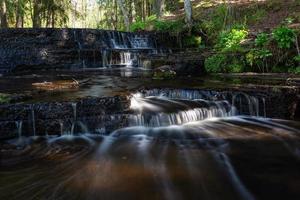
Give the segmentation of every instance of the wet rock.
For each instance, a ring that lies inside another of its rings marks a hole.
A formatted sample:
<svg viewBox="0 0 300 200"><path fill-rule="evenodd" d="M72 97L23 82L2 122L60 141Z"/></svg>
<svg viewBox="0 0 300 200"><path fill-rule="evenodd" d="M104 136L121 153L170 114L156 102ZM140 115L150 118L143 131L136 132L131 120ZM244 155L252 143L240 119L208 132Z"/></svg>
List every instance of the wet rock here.
<svg viewBox="0 0 300 200"><path fill-rule="evenodd" d="M125 125L124 118L117 116L129 107L129 103L127 97L106 97L104 98L88 98L79 100L76 102L61 102L59 103L55 102L47 103L25 104L16 104L0 105L0 138L10 138L15 137L19 134L27 136L35 134L40 135L60 135L62 132L71 130L73 125L79 132L84 131L84 126L91 127L93 131L103 128L108 132L116 129L124 123ZM22 122L22 128L21 133L18 133L17 122Z"/></svg>
<svg viewBox="0 0 300 200"><path fill-rule="evenodd" d="M177 44L173 42L175 39L166 33L140 32L142 33L122 33L113 31L86 29L0 29L0 36L1 40L0 47L0 74L4 74L13 72L41 70L47 71L54 70L75 70L82 69L86 67L93 68L98 68L104 65L102 57L106 55L107 51L111 51L114 47L111 40L115 39L117 43L122 39L125 44L132 45L128 38L133 36L140 37L146 35L153 40L157 41L152 46L158 49L169 48L175 48ZM148 54L150 50L141 50L139 52ZM125 35L124 37L119 35L121 34ZM117 52L122 50L118 49Z"/></svg>
<svg viewBox="0 0 300 200"><path fill-rule="evenodd" d="M176 73L173 69L172 71L172 67L167 65L165 65L160 67L156 69L155 69L153 77L155 79L171 79L176 77Z"/></svg>
<svg viewBox="0 0 300 200"><path fill-rule="evenodd" d="M174 69L176 72L178 74L182 76L190 75L191 76L196 76L203 75L205 74L204 61L200 59L196 59L194 60L184 60L176 62L176 65Z"/></svg>

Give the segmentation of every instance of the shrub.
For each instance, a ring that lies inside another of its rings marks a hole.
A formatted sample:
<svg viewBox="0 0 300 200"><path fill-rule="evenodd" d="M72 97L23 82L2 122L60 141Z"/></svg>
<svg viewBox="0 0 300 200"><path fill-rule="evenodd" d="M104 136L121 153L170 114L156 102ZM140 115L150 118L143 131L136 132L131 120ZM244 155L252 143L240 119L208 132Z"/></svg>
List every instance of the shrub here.
<svg viewBox="0 0 300 200"><path fill-rule="evenodd" d="M210 57L205 60L205 68L208 73L217 73L224 72L224 67L226 64L226 59L227 61L226 55L221 54L217 54Z"/></svg>
<svg viewBox="0 0 300 200"><path fill-rule="evenodd" d="M244 65L236 60L234 60L233 63L232 63L228 65L228 72L236 73L240 73L244 71Z"/></svg>
<svg viewBox="0 0 300 200"><path fill-rule="evenodd" d="M258 70L264 72L265 70L268 71L266 61L267 58L272 56L273 55L271 51L265 48L261 48L263 49L251 49L246 55L246 61L251 67L256 66L258 67Z"/></svg>
<svg viewBox="0 0 300 200"><path fill-rule="evenodd" d="M130 29L132 32L141 31L146 29L146 22L142 21L141 18L139 18L136 20L137 21L131 24Z"/></svg>
<svg viewBox="0 0 300 200"><path fill-rule="evenodd" d="M185 47L191 47L200 48L201 42L202 42L202 38L200 36L196 36L192 35L190 36L186 36L184 39L184 43Z"/></svg>
<svg viewBox="0 0 300 200"><path fill-rule="evenodd" d="M294 61L299 62L300 64L300 55L294 57Z"/></svg>
<svg viewBox="0 0 300 200"><path fill-rule="evenodd" d="M248 33L249 32L245 29L233 28L233 29L221 33L219 37L219 41L217 45L215 46L225 52L228 51L238 51L241 47L241 42L247 37Z"/></svg>
<svg viewBox="0 0 300 200"><path fill-rule="evenodd" d="M154 20L154 22L153 20L154 28L157 31L168 32L176 33L178 32L183 31L184 27L184 25L182 21L168 21L158 20Z"/></svg>
<svg viewBox="0 0 300 200"><path fill-rule="evenodd" d="M277 43L279 48L284 49L289 49L293 43L295 39L295 32L291 29L287 27L277 27L272 33L273 38Z"/></svg>
<svg viewBox="0 0 300 200"><path fill-rule="evenodd" d="M268 35L265 33L262 33L258 34L255 40L255 46L260 47L264 47L268 45L269 41Z"/></svg>
<svg viewBox="0 0 300 200"><path fill-rule="evenodd" d="M155 15L151 15L144 21L140 18L137 19L136 22L132 23L130 29L132 32L146 30L152 30L156 31L167 32L176 33L182 31L184 28L184 24L182 21L178 20L179 21L162 20L158 20Z"/></svg>
<svg viewBox="0 0 300 200"><path fill-rule="evenodd" d="M297 68L289 68L288 72L291 73L300 74L300 67L295 67Z"/></svg>

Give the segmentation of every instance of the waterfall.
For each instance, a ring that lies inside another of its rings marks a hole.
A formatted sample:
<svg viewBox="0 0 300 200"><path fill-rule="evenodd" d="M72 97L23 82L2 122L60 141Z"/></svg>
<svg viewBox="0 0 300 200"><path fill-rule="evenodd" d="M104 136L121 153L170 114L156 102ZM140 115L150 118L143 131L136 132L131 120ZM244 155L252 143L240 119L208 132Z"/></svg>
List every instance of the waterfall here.
<svg viewBox="0 0 300 200"><path fill-rule="evenodd" d="M71 106L72 106L73 114L73 119L71 127L70 135L73 136L74 134L74 132L75 126L77 122L77 103L72 103Z"/></svg>
<svg viewBox="0 0 300 200"><path fill-rule="evenodd" d="M147 90L142 93L132 94L130 108L135 111L135 114L129 114L129 122L130 126L138 126L155 127L175 125L180 125L212 118L228 117L238 115L247 114L253 116L266 116L266 111L265 109L266 105L264 97L258 97L239 92L237 93L219 92L200 90L155 89L151 90Z"/></svg>
<svg viewBox="0 0 300 200"><path fill-rule="evenodd" d="M77 115L77 103L72 103L71 106L72 104L73 115L74 121L76 121Z"/></svg>
<svg viewBox="0 0 300 200"><path fill-rule="evenodd" d="M60 134L61 136L64 135L64 124L62 120L59 121L60 127Z"/></svg>
<svg viewBox="0 0 300 200"><path fill-rule="evenodd" d="M31 109L31 118L32 124L33 136L36 136L36 130L35 115L34 107L32 104Z"/></svg>
<svg viewBox="0 0 300 200"><path fill-rule="evenodd" d="M236 114L234 109L228 101L209 101L201 99L182 101L175 99L170 99L160 96L155 98L153 97L144 97L139 93L132 95L130 108L138 112L137 114L129 115L129 122L130 126L140 126L155 127L175 125L179 125L197 121L207 119L218 117L226 117L231 116Z"/></svg>
<svg viewBox="0 0 300 200"><path fill-rule="evenodd" d="M142 35L144 36L120 32L109 32L108 35L109 39L109 43L110 49L101 49L102 55L102 67L134 67L139 66L140 54L158 54L159 50L153 49L153 42L151 38L147 35Z"/></svg>
<svg viewBox="0 0 300 200"><path fill-rule="evenodd" d="M102 59L102 67L108 67L108 59L107 55L108 57L107 50L103 49L105 50L101 50L102 54L101 53Z"/></svg>
<svg viewBox="0 0 300 200"><path fill-rule="evenodd" d="M145 97L149 97L153 96L166 98L171 99L177 99L194 100L201 99L211 101L216 101L216 100L220 101L225 100L231 103L231 109L236 109L236 114L242 115L246 114L246 115L266 117L267 116L266 109L266 100L263 95L259 95L253 96L244 92L230 92L226 91L222 92L203 90L196 90L174 89L153 89L151 90L144 90L142 96Z"/></svg>
<svg viewBox="0 0 300 200"><path fill-rule="evenodd" d="M132 38L131 37L130 41L132 48L141 49L147 49L151 48L150 43L150 42L149 38L145 37L142 37L136 36Z"/></svg>
<svg viewBox="0 0 300 200"><path fill-rule="evenodd" d="M22 139L22 131L23 121L21 120L22 121L17 121L15 122L16 124L18 139L18 143L20 143Z"/></svg>
<svg viewBox="0 0 300 200"><path fill-rule="evenodd" d="M132 54L129 52L121 52L120 55L121 59L121 63L119 64L123 65L130 66L133 64L133 59L131 58Z"/></svg>

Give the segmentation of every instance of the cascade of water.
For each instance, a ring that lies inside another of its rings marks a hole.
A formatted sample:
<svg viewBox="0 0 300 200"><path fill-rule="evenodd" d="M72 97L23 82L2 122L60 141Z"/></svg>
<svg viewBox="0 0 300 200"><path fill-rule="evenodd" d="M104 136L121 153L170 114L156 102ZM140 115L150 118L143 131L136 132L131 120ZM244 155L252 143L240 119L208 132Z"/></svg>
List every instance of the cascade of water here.
<svg viewBox="0 0 300 200"><path fill-rule="evenodd" d="M231 116L231 113L226 111L226 108L223 108L215 106L217 107L205 108L197 108L190 110L185 111L181 111L177 113L172 113L168 114L164 113L158 113L160 114L150 116L141 114L134 115L130 115L129 118L129 122L131 126L139 126L156 127L174 125L178 125L201 120L217 117L226 117Z"/></svg>
<svg viewBox="0 0 300 200"><path fill-rule="evenodd" d="M33 136L36 136L36 130L35 115L34 107L32 104L31 109L31 116L32 126L33 132Z"/></svg>
<svg viewBox="0 0 300 200"><path fill-rule="evenodd" d="M22 132L23 121L18 121L14 122L16 123L17 132L18 136L18 141L21 142Z"/></svg>
<svg viewBox="0 0 300 200"><path fill-rule="evenodd" d="M132 56L131 52L120 52L121 63L119 64L123 65L130 66L133 64L133 59L131 58Z"/></svg>
<svg viewBox="0 0 300 200"><path fill-rule="evenodd" d="M138 114L129 115L129 124L132 126L140 126L155 127L175 125L185 124L191 122L217 117L226 117L231 116L236 114L234 108L230 105L228 101L217 101L195 100L184 101L184 102L178 100L166 99L165 97L151 98L145 98L140 94L135 94L131 99L131 109L138 111Z"/></svg>
<svg viewBox="0 0 300 200"><path fill-rule="evenodd" d="M60 127L60 134L61 136L64 135L64 124L62 120L59 121Z"/></svg>
<svg viewBox="0 0 300 200"><path fill-rule="evenodd" d="M131 37L130 41L132 48L139 49L144 49L151 48L150 45L149 38L145 36L143 37L136 36L132 38Z"/></svg>
<svg viewBox="0 0 300 200"><path fill-rule="evenodd" d="M262 98L263 103L263 107L264 117L266 118L267 117L266 110L266 99L264 98Z"/></svg>
<svg viewBox="0 0 300 200"><path fill-rule="evenodd" d="M167 98L172 99L185 99L189 100L202 99L213 101L220 100L225 100L230 101L233 109L237 109L237 114L245 114L253 116L266 116L266 99L262 96L252 96L243 92L220 92L200 90L187 90L173 89L175 90L169 89L155 89L151 90L144 91L143 96L148 97L155 96Z"/></svg>
<svg viewBox="0 0 300 200"><path fill-rule="evenodd" d="M74 131L77 120L77 103L76 102L71 104L72 105L73 115L73 119L71 127L70 135L73 136L74 135Z"/></svg>
<svg viewBox="0 0 300 200"><path fill-rule="evenodd" d="M85 69L86 67L86 62L84 58L82 58L82 53L81 53L83 48L80 40L78 37L77 32L76 34L76 30L74 30L73 33L74 37L74 41L76 42L78 49L77 47L78 57L79 63L81 63L82 68ZM83 29L81 32L81 35L83 35Z"/></svg>
<svg viewBox="0 0 300 200"><path fill-rule="evenodd" d="M108 62L107 55L108 57L107 50L104 49L100 52L102 52L102 67L107 67L108 66Z"/></svg>
<svg viewBox="0 0 300 200"><path fill-rule="evenodd" d="M110 38L111 42L111 46L116 49L127 49L128 47L126 43L125 34L120 32L111 32Z"/></svg>
<svg viewBox="0 0 300 200"><path fill-rule="evenodd" d="M77 103L76 102L71 104L72 106L73 111L73 115L74 121L76 121L77 115Z"/></svg>

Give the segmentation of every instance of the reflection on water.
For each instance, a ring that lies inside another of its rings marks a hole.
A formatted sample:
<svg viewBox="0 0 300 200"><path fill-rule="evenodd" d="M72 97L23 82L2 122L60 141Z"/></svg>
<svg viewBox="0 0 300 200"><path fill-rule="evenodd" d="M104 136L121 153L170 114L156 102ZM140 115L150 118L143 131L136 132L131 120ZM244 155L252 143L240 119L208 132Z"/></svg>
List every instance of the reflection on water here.
<svg viewBox="0 0 300 200"><path fill-rule="evenodd" d="M1 145L0 186L0 199L173 199L300 199L299 187L300 173L300 150L299 123L286 121L276 121L254 117L228 117L226 118L216 118L165 127L148 128L140 126L121 129L107 136L99 136L87 135L24 139L24 145L18 147L13 144L19 144L19 139Z"/></svg>

